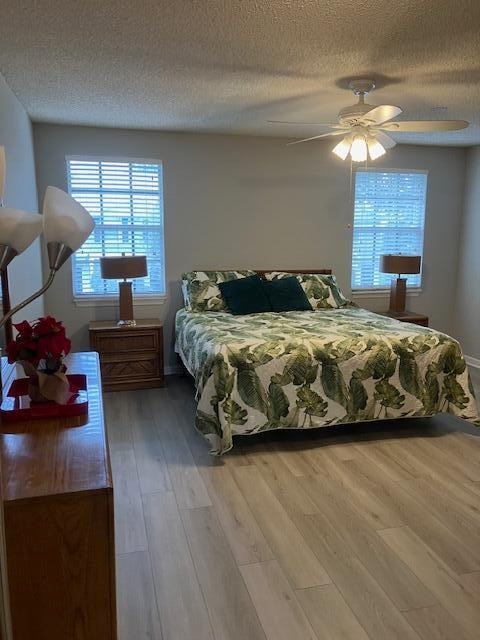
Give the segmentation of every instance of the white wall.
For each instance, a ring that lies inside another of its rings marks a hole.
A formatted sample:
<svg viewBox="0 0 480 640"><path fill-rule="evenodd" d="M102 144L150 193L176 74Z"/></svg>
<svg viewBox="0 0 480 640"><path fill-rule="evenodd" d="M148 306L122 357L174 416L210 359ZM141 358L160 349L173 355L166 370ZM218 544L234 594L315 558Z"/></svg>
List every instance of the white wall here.
<svg viewBox="0 0 480 640"><path fill-rule="evenodd" d="M460 237L456 295L454 320L454 335L461 343L466 354L480 361L480 147L475 147L468 150L467 155L464 206Z"/></svg>
<svg viewBox="0 0 480 640"><path fill-rule="evenodd" d="M286 148L285 139L196 134L186 134L35 124L34 132L39 198L49 183L66 189L65 156L71 154L161 159L164 165L166 254L168 298L164 306L136 308L137 317L159 316L166 321L165 340L167 364L175 364L173 349L173 317L181 302L179 281L181 272L198 268L309 268L332 267L342 287L348 292L350 282L352 205L349 193L349 167L330 153L331 141ZM381 166L394 168L427 169L429 173L424 265L424 287L420 296L408 299L411 309L429 314L432 327L449 332L452 324L458 236L463 190L465 150L452 148L399 146L389 152ZM78 349L88 348L88 320L113 318L116 310L110 307L76 307L72 301L71 274L69 265L58 274L56 283L46 295L47 311L64 320ZM363 306L381 309L388 308L388 297L362 300Z"/></svg>
<svg viewBox="0 0 480 640"><path fill-rule="evenodd" d="M26 111L0 75L0 142L5 148L7 166L5 195L4 200L5 206L33 212L38 211L31 123ZM40 243L38 239L28 250L14 260L8 268L11 303L12 307L29 296L42 285ZM32 319L43 315L43 299L38 299L14 317L14 321Z"/></svg>

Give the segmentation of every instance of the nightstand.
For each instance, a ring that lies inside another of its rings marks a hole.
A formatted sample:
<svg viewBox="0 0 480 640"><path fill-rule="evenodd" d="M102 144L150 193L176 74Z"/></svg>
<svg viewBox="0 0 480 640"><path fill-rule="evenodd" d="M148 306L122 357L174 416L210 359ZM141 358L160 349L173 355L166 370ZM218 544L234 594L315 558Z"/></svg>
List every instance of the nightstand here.
<svg viewBox="0 0 480 640"><path fill-rule="evenodd" d="M99 353L104 391L143 389L163 386L164 380L163 357L163 327L160 321L156 319L142 319L136 321L136 326L119 326L113 321L94 321L89 324L90 345L91 349Z"/></svg>
<svg viewBox="0 0 480 640"><path fill-rule="evenodd" d="M385 311L381 312L376 312L380 315L387 316L393 318L402 322L407 322L415 324L422 326L428 327L428 316L408 311L397 312L391 311Z"/></svg>

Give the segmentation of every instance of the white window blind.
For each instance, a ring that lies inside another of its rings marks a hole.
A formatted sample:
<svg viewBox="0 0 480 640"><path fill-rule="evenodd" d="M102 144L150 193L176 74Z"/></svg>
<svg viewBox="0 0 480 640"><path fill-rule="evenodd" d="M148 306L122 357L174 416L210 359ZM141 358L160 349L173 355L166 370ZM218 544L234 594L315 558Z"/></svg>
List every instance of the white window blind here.
<svg viewBox="0 0 480 640"><path fill-rule="evenodd" d="M143 255L147 256L148 276L133 280L133 291L140 295L159 295L165 292L163 213L163 184L161 163L137 160L122 161L71 157L67 159L68 185L71 196L86 208L95 220L95 229L82 247L74 254L72 268L74 297L119 295L117 281L102 279L100 271L100 256Z"/></svg>
<svg viewBox="0 0 480 640"><path fill-rule="evenodd" d="M422 255L424 230L427 178L427 172L420 172L388 170L357 170L355 176L355 193L352 272L352 290L379 289L389 287L392 275L379 272L380 255L385 254L405 254ZM421 274L408 276L407 283L408 287L418 287L421 283Z"/></svg>

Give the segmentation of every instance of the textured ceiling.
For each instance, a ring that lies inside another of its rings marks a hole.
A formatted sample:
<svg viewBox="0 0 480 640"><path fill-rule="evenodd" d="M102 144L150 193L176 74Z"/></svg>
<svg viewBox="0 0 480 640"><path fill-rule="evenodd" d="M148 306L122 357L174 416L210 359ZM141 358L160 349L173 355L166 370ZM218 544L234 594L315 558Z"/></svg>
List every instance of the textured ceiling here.
<svg viewBox="0 0 480 640"><path fill-rule="evenodd" d="M466 119L472 123L468 129L456 133L396 135L399 141L432 144L480 144L480 0L245 0L2 0L0 27L0 71L35 121L139 128L307 137L318 132L318 127L267 125L268 119L328 122L336 119L339 109L354 102L353 95L345 89L347 77L370 76L377 80L378 89L369 96L368 102L400 105L405 110L400 119Z"/></svg>

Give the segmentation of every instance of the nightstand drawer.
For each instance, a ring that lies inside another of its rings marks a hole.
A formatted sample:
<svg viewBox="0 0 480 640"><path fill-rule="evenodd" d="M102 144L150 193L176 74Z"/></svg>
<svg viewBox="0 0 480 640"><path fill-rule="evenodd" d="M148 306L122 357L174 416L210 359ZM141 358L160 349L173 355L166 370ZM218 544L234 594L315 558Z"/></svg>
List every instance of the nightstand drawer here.
<svg viewBox="0 0 480 640"><path fill-rule="evenodd" d="M134 326L122 327L108 321L94 321L90 323L90 347L99 353L104 391L153 388L162 386L164 382L163 359L163 328L161 323L154 319L140 319Z"/></svg>
<svg viewBox="0 0 480 640"><path fill-rule="evenodd" d="M158 352L159 348L158 339L158 331L154 330L138 330L134 331L121 329L123 330L104 332L93 337L92 346L101 354L111 353L115 354L136 352L143 351L151 351Z"/></svg>
<svg viewBox="0 0 480 640"><path fill-rule="evenodd" d="M159 357L157 353L149 353L147 354L138 353L123 356L119 355L101 354L100 361L103 382L107 384L112 382L143 379L159 378L161 373Z"/></svg>

